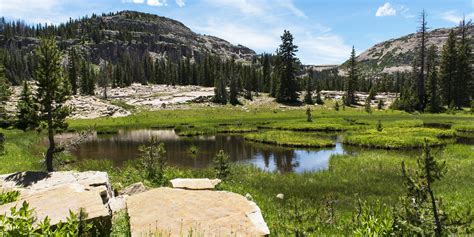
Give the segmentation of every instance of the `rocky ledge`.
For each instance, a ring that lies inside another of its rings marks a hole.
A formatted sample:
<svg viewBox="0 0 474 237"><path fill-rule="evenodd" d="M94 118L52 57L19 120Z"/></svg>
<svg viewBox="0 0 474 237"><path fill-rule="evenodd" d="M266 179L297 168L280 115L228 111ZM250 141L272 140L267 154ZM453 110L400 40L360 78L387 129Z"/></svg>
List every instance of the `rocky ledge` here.
<svg viewBox="0 0 474 237"><path fill-rule="evenodd" d="M11 207L19 206L26 200L34 210L37 216L37 221L42 221L47 215L51 220L51 225L66 221L70 211L77 212L83 207L87 213L89 219L101 218L110 221L114 214L125 209L129 215L132 236L142 236L152 233L156 233L168 236L183 236L191 233L206 236L262 236L269 235L269 230L257 205L243 196L229 192L212 190L221 180L199 179L176 179L171 181L173 188L162 188L148 189L140 183L134 184L124 189L119 196L115 197L107 173L91 171L85 172L40 172L21 172L12 174L0 175L0 192L17 190L21 193L18 201L0 206L0 215L8 214Z"/></svg>

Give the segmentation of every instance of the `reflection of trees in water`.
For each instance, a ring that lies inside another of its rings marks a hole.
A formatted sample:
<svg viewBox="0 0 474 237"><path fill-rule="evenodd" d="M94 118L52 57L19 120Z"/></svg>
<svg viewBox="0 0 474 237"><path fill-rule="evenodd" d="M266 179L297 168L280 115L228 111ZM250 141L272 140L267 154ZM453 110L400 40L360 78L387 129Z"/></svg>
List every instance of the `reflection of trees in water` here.
<svg viewBox="0 0 474 237"><path fill-rule="evenodd" d="M298 166L298 164L297 163L293 164L293 162L292 162L295 157L294 151L292 150L286 150L288 151L280 152L276 152L273 154L275 165L280 172L289 172L293 171L293 168Z"/></svg>
<svg viewBox="0 0 474 237"><path fill-rule="evenodd" d="M294 151L290 149L255 143L246 141L240 136L219 135L210 137L198 137L174 139L168 139L172 136L167 136L161 140L165 145L169 164L182 167L204 168L211 164L214 156L221 149L228 153L233 161L244 161L254 159L263 159L264 166L268 169L271 165L272 159L276 168L281 172L292 172L294 167L298 167L299 163L294 161L296 157ZM121 165L126 161L139 159L140 154L138 149L140 145L148 144L146 137L151 137L152 133L145 131L142 135L135 130L133 134L121 133L117 135L107 136L101 136L83 143L70 152L80 159L109 159L116 165ZM197 154L191 154L190 149L193 145L198 148Z"/></svg>

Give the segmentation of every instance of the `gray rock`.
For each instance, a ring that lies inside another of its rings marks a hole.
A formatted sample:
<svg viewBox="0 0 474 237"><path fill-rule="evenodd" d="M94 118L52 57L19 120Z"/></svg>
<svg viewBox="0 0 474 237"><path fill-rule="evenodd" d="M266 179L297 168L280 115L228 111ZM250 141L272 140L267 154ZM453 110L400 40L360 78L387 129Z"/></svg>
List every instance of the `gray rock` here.
<svg viewBox="0 0 474 237"><path fill-rule="evenodd" d="M126 195L130 196L144 192L148 190L143 184L142 182L137 182L139 183L135 183L119 191L119 195L123 196Z"/></svg>

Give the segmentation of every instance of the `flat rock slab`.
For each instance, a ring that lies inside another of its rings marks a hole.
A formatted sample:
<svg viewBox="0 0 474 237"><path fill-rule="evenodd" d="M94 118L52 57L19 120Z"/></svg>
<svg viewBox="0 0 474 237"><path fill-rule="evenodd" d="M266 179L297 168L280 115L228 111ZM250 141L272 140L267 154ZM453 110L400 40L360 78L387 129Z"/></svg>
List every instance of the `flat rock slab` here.
<svg viewBox="0 0 474 237"><path fill-rule="evenodd" d="M21 193L21 198L25 198L31 195L33 195L68 184L73 184L87 191L98 191L104 200L104 202L113 197L111 185L109 181L108 174L105 172L92 171L84 172L64 171L66 172L53 172L49 173L43 172L21 172L10 174L0 175L0 190L19 190Z"/></svg>
<svg viewBox="0 0 474 237"><path fill-rule="evenodd" d="M254 202L250 202L244 197L235 193L220 191L198 190L190 190L166 188L158 188L132 196L126 199L132 235L133 237L154 235L173 236L187 236L192 232L192 236L263 236L269 234L269 229L264 221L259 208Z"/></svg>
<svg viewBox="0 0 474 237"><path fill-rule="evenodd" d="M81 208L84 208L88 215L88 219L102 218L109 217L109 211L103 203L101 196L96 192L83 190L83 187L77 184L65 184L40 192L28 195L15 202L6 204L0 206L0 214L10 214L10 208L15 206L19 209L24 201L28 202L31 208L33 208L37 217L35 224L43 221L45 217L49 217L53 226L61 221L66 222L70 210L77 214Z"/></svg>
<svg viewBox="0 0 474 237"><path fill-rule="evenodd" d="M211 179L204 178L198 179L194 179L178 178L170 181L172 185L173 188L178 188L194 190L213 190L217 184L218 184L222 181L218 179L209 180Z"/></svg>

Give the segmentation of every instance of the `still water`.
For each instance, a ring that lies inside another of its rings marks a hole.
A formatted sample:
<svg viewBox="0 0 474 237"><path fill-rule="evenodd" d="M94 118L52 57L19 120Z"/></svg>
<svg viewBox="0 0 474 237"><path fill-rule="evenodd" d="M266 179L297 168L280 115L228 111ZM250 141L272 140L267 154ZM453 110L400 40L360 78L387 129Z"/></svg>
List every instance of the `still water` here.
<svg viewBox="0 0 474 237"><path fill-rule="evenodd" d="M343 154L355 152L349 150L339 142L340 138L337 135L321 134L323 136L328 137L336 142L336 146L332 148L316 149L295 149L257 143L246 141L241 135L221 135L190 137L183 137L177 136L173 130L121 130L118 134L110 135L94 135L89 138L74 148L70 149L70 153L80 160L89 159L108 159L118 166L129 160L136 160L140 157L139 146L149 143L151 137L158 137L160 141L164 143L167 152L168 164L179 167L196 168L203 168L208 166L212 163L212 159L219 150L223 150L230 155L232 161L248 164L252 164L266 171L291 172L308 172L328 169L331 155L336 154ZM191 151L192 147L198 149L194 155Z"/></svg>

